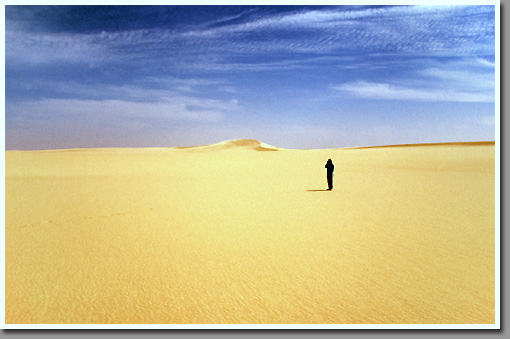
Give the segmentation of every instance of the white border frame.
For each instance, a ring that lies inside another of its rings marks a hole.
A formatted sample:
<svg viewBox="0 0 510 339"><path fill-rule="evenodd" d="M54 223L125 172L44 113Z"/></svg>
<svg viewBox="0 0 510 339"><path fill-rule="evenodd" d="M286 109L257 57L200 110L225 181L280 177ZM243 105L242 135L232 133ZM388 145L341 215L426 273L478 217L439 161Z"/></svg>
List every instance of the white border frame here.
<svg viewBox="0 0 510 339"><path fill-rule="evenodd" d="M0 35L4 38L0 46L1 63L0 68L0 99L3 118L0 123L3 136L0 142L3 146L2 167L2 210L4 226L0 233L2 266L0 273L1 304L0 309L0 328L5 329L146 329L185 329L189 330L206 329L239 329L243 330L254 329L285 329L289 330L308 329L346 329L383 330L394 329L398 330L415 329L448 329L452 330L469 329L496 330L501 328L501 295L500 291L501 267L500 230L501 226L500 171L501 140L500 131L501 116L500 97L500 28L500 2L485 0L449 0L401 1L401 0L344 2L327 0L313 5L347 5L351 4L360 5L495 5L495 156L495 324L374 324L370 325L358 324L156 324L74 324L70 325L56 324L5 324L5 317L5 5L41 5L40 1L34 0L21 2L14 0L6 0L0 7L0 31ZM103 5L108 4L117 5L126 4L131 5L140 4L147 5L151 4L160 5L247 5L251 4L264 5L290 4L295 5L311 5L309 1L275 1L266 0L253 2L244 0L240 1L230 0L217 3L201 0L175 0L170 3L160 2L141 3L137 1L105 1L92 0L90 1L76 1L71 5ZM69 3L54 0L43 4L65 5Z"/></svg>

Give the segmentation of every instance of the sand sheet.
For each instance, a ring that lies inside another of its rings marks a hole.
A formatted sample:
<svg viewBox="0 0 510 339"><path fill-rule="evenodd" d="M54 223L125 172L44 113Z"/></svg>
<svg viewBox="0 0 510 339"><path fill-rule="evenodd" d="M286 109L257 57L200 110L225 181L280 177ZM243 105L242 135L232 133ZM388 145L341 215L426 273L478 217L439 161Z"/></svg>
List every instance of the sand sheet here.
<svg viewBox="0 0 510 339"><path fill-rule="evenodd" d="M6 151L6 302L6 323L68 323L213 324L217 323L354 324L438 324L495 323L495 143L322 150L280 150L251 141L239 141L208 146L174 149L90 149L28 152ZM334 190L328 192L324 165L329 157L335 163Z"/></svg>

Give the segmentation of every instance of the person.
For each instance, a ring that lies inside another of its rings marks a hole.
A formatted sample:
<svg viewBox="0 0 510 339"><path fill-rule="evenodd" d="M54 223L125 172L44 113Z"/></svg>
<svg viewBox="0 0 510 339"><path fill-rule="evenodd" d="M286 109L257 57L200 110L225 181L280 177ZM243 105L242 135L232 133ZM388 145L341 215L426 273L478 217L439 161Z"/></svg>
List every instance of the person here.
<svg viewBox="0 0 510 339"><path fill-rule="evenodd" d="M328 190L332 190L333 188L333 179L334 165L331 159L329 159L326 164L325 167L327 170L327 176L328 186Z"/></svg>

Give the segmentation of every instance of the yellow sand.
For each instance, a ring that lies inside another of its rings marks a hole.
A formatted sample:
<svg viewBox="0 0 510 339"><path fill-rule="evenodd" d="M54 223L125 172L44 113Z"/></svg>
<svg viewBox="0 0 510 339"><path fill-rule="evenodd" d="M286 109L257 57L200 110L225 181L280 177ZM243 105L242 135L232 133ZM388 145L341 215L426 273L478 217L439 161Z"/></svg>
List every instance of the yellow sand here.
<svg viewBox="0 0 510 339"><path fill-rule="evenodd" d="M195 324L280 323L326 324L445 323L495 323L495 146L491 143L322 150L277 150L249 139L194 148L96 149L24 152L6 151L6 306L6 323L191 323ZM335 164L334 190L328 192L324 165L329 157Z"/></svg>

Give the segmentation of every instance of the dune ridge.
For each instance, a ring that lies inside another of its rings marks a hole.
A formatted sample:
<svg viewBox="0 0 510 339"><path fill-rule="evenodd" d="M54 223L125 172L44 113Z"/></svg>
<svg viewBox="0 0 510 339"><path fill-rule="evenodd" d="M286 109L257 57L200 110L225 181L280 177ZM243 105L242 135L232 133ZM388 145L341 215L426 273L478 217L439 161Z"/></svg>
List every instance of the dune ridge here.
<svg viewBox="0 0 510 339"><path fill-rule="evenodd" d="M428 143L406 144L387 145L373 146L367 146L349 147L349 149L359 149L382 148L387 148L410 147L420 147L443 146L495 146L495 141L478 141L476 142L455 142L433 143Z"/></svg>
<svg viewBox="0 0 510 339"><path fill-rule="evenodd" d="M240 149L260 151L277 151L281 148L276 147L266 144L254 139L235 139L233 140L229 140L213 144L196 146L174 147L174 149L196 150L205 151L218 151L225 150Z"/></svg>

